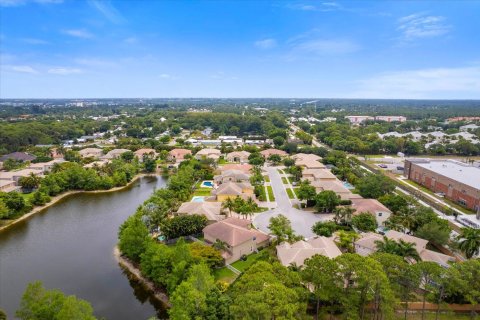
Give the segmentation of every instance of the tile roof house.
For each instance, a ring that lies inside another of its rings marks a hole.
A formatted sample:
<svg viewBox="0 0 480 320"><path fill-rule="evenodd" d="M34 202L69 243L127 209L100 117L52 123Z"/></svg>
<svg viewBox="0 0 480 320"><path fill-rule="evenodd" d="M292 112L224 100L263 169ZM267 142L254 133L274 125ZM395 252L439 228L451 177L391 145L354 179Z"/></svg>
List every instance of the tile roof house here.
<svg viewBox="0 0 480 320"><path fill-rule="evenodd" d="M167 160L171 161L180 162L184 160L185 160L185 156L188 154L192 154L191 150L178 148L176 149L172 149L168 154Z"/></svg>
<svg viewBox="0 0 480 320"><path fill-rule="evenodd" d="M244 151L233 151L235 152L228 153L226 157L226 160L229 162L237 162L244 163L248 162L248 157L250 156L250 152Z"/></svg>
<svg viewBox="0 0 480 320"><path fill-rule="evenodd" d="M291 158L295 160L295 164L302 167L309 169L323 169L326 167L320 162L319 162L322 158L318 156L313 154L308 154L300 153L293 156Z"/></svg>
<svg viewBox="0 0 480 320"><path fill-rule="evenodd" d="M220 166L218 169L222 172L228 170L238 170L243 171L243 172L248 174L250 173L253 166L249 164L227 164Z"/></svg>
<svg viewBox="0 0 480 320"><path fill-rule="evenodd" d="M236 170L223 170L220 175L218 175L214 176L214 182L218 184L220 184L228 182L249 182L250 176L251 175L243 172L244 171Z"/></svg>
<svg viewBox="0 0 480 320"><path fill-rule="evenodd" d="M338 180L317 180L311 182L311 185L315 187L317 193L322 191L329 190L333 191L338 195L340 196L342 200L349 200L357 198L362 198L359 194L354 194L348 189Z"/></svg>
<svg viewBox="0 0 480 320"><path fill-rule="evenodd" d="M326 169L304 169L302 172L302 179L305 179L311 181L326 180L330 180L334 181L338 179L337 178L334 174L332 174L330 170Z"/></svg>
<svg viewBox="0 0 480 320"><path fill-rule="evenodd" d="M315 255L322 255L332 259L342 254L332 238L322 237L321 237L316 237L306 240L301 240L292 244L285 242L282 243L276 247L278 260L279 258L281 265L287 266L294 264L299 267L303 265L305 260Z"/></svg>
<svg viewBox="0 0 480 320"><path fill-rule="evenodd" d="M123 153L131 151L132 150L126 149L114 149L110 151L105 155L99 158L104 159L115 159L120 158Z"/></svg>
<svg viewBox="0 0 480 320"><path fill-rule="evenodd" d="M14 181L18 186L18 182L20 178L30 176L32 173L37 176L43 176L43 172L39 170L31 169L21 169L23 170L4 172L0 172L0 180L9 181Z"/></svg>
<svg viewBox="0 0 480 320"><path fill-rule="evenodd" d="M21 187L16 185L16 182L12 180L0 180L0 192L7 192L18 191L22 188Z"/></svg>
<svg viewBox="0 0 480 320"><path fill-rule="evenodd" d="M87 148L80 150L79 153L82 158L90 158L90 157L94 158L98 158L102 156L103 154L103 150L98 148Z"/></svg>
<svg viewBox="0 0 480 320"><path fill-rule="evenodd" d="M268 149L261 151L260 152L260 153L263 157L267 159L272 155L278 155L282 157L285 156L287 156L287 154L285 151L271 148L272 149Z"/></svg>
<svg viewBox="0 0 480 320"><path fill-rule="evenodd" d="M367 212L375 216L377 222L379 226L383 226L386 220L391 216L392 212L386 207L376 199L365 199L359 198L357 199L351 199L352 203L351 207L355 210L354 215L357 215L361 213Z"/></svg>
<svg viewBox="0 0 480 320"><path fill-rule="evenodd" d="M217 160L220 158L221 152L221 151L217 149L212 149L206 148L201 150L196 153L195 158L199 160L202 159L206 158L209 159Z"/></svg>
<svg viewBox="0 0 480 320"><path fill-rule="evenodd" d="M427 249L426 248L428 241L420 238L405 234L394 230L390 230L384 234L388 238L397 241L401 239L406 242L413 243L422 261L430 261L435 262L444 267L449 267L449 262L454 262L455 258L444 254ZM375 241L383 241L383 236L375 233L367 233L355 242L355 252L363 256L367 256L377 251L376 245Z"/></svg>
<svg viewBox="0 0 480 320"><path fill-rule="evenodd" d="M254 200L255 196L253 190L254 190L251 184L247 182L240 183L232 182L227 182L222 184L211 192L212 195L216 196L216 200L222 202L229 198L232 199L236 198L238 196L243 199L253 198Z"/></svg>
<svg viewBox="0 0 480 320"><path fill-rule="evenodd" d="M222 202L184 202L176 212L180 214L197 215L204 215L210 221L219 221L224 219L226 215L222 215Z"/></svg>
<svg viewBox="0 0 480 320"><path fill-rule="evenodd" d="M268 245L270 237L267 235L255 229L250 229L251 221L245 219L231 218L226 219L206 226L203 230L205 242L214 243L218 240L226 244L226 248L223 255L225 259L226 263L230 264L240 259L244 255L250 254L256 251L257 249Z"/></svg>
<svg viewBox="0 0 480 320"><path fill-rule="evenodd" d="M38 170L44 173L51 171L55 164L59 164L64 162L66 161L62 158L63 159L55 159L48 162L33 163L27 168L29 169Z"/></svg>
<svg viewBox="0 0 480 320"><path fill-rule="evenodd" d="M145 155L149 155L155 158L157 155L156 151L154 149L148 148L143 148L134 152L135 157L141 162L143 162L143 156Z"/></svg>
<svg viewBox="0 0 480 320"><path fill-rule="evenodd" d="M23 152L12 152L14 153L7 154L1 157L0 158L0 162L3 162L8 159L12 159L20 162L31 161L35 160L36 158L36 156Z"/></svg>

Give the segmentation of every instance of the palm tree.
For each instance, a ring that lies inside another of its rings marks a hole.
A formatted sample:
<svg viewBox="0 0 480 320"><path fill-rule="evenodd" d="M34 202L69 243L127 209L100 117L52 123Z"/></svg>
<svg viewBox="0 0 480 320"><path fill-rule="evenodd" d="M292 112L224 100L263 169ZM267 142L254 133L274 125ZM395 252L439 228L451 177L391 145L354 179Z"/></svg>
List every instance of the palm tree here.
<svg viewBox="0 0 480 320"><path fill-rule="evenodd" d="M469 227L461 228L461 234L457 237L458 241L458 246L461 251L465 253L466 257L469 259L476 255L480 254L480 229L474 229Z"/></svg>
<svg viewBox="0 0 480 320"><path fill-rule="evenodd" d="M336 223L342 222L340 223L344 224L350 224L351 222L352 216L355 210L351 207L350 206L346 206L344 207L339 207L334 209L335 215L334 219Z"/></svg>
<svg viewBox="0 0 480 320"><path fill-rule="evenodd" d="M248 207L248 215L253 216L253 214L256 210L258 206L256 202L252 199L254 198L249 197L246 202L246 206Z"/></svg>
<svg viewBox="0 0 480 320"><path fill-rule="evenodd" d="M375 243L377 251L378 252L387 253L397 255L398 253L398 243L394 240L390 239L385 236L383 236L383 241L379 240L376 240Z"/></svg>
<svg viewBox="0 0 480 320"><path fill-rule="evenodd" d="M227 244L225 242L218 239L212 244L212 247L218 250L226 250L227 246Z"/></svg>
<svg viewBox="0 0 480 320"><path fill-rule="evenodd" d="M398 255L402 256L406 261L413 259L416 261L420 261L421 259L418 252L416 248L416 244L414 243L407 242L401 239L400 238L398 245Z"/></svg>
<svg viewBox="0 0 480 320"><path fill-rule="evenodd" d="M222 203L222 209L228 209L229 213L229 217L231 215L232 211L235 207L235 204L233 200L229 197L223 202Z"/></svg>

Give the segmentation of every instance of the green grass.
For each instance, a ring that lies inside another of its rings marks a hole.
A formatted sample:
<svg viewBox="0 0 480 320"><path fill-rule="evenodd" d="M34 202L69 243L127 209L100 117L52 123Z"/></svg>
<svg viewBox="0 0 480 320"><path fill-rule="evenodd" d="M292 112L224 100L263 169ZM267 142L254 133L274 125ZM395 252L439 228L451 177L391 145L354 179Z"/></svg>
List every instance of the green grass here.
<svg viewBox="0 0 480 320"><path fill-rule="evenodd" d="M474 212L469 210L446 198L437 196L434 192L423 186L413 181L406 179L402 181L412 186L416 187L422 191L429 194L453 207L466 214L475 214Z"/></svg>
<svg viewBox="0 0 480 320"><path fill-rule="evenodd" d="M270 182L270 179L268 175L265 175L264 178L265 182Z"/></svg>
<svg viewBox="0 0 480 320"><path fill-rule="evenodd" d="M283 184L288 184L288 181L286 177L282 177L282 180Z"/></svg>
<svg viewBox="0 0 480 320"><path fill-rule="evenodd" d="M267 186L267 190L270 201L275 201L275 196L274 198L273 190L271 186Z"/></svg>
<svg viewBox="0 0 480 320"><path fill-rule="evenodd" d="M199 188L201 189L196 189L194 192L193 196L207 196L211 195L211 189L207 188Z"/></svg>
<svg viewBox="0 0 480 320"><path fill-rule="evenodd" d="M293 180L292 182L292 178L293 177L289 176L287 178L290 184L292 184Z"/></svg>
<svg viewBox="0 0 480 320"><path fill-rule="evenodd" d="M290 188L288 188L286 189L289 199L293 199L295 198L293 190Z"/></svg>
<svg viewBox="0 0 480 320"><path fill-rule="evenodd" d="M225 267L222 268L213 270L213 273L215 280L220 281L224 281L228 283L232 283L236 278L238 276L229 269Z"/></svg>
<svg viewBox="0 0 480 320"><path fill-rule="evenodd" d="M256 262L260 260L262 260L262 255L258 253L252 253L254 254L250 254L245 261L239 260L230 265L242 272L246 271L245 270Z"/></svg>
<svg viewBox="0 0 480 320"><path fill-rule="evenodd" d="M281 174L285 174L285 173L282 169L278 169L278 172Z"/></svg>
<svg viewBox="0 0 480 320"><path fill-rule="evenodd" d="M269 210L269 208L265 207L259 207L257 208L259 209L254 212L263 212Z"/></svg>

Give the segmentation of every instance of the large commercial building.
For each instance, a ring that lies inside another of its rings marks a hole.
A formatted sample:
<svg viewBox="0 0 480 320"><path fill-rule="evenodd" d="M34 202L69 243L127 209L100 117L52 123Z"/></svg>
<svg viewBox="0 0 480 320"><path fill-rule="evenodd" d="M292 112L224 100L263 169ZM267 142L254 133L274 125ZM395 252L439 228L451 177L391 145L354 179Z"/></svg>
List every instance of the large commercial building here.
<svg viewBox="0 0 480 320"><path fill-rule="evenodd" d="M409 179L422 185L436 193L440 193L444 194L446 198L475 211L480 209L480 168L457 161L453 160L407 159L405 163L404 175Z"/></svg>

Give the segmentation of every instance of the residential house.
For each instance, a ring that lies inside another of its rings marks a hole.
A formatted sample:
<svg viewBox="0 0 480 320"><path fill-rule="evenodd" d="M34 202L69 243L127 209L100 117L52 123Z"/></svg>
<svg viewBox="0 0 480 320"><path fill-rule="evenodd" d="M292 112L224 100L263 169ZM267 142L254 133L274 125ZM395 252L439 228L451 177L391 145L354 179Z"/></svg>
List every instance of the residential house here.
<svg viewBox="0 0 480 320"><path fill-rule="evenodd" d="M216 161L220 158L221 152L221 151L217 149L212 149L206 148L201 150L196 153L195 158L199 160L202 159L212 159Z"/></svg>
<svg viewBox="0 0 480 320"><path fill-rule="evenodd" d="M366 199L358 198L356 199L351 199L352 203L351 207L355 210L354 215L357 215L361 213L369 213L375 216L377 222L379 226L383 226L385 222L390 216L392 213L391 211L376 199Z"/></svg>
<svg viewBox="0 0 480 320"><path fill-rule="evenodd" d="M250 154L250 152L244 151L233 151L235 152L228 153L226 157L226 160L229 162L235 162L244 163L248 162L248 158Z"/></svg>
<svg viewBox="0 0 480 320"><path fill-rule="evenodd" d="M247 182L238 183L234 182L227 182L222 184L217 188L212 190L211 194L216 197L216 201L222 202L229 198L234 200L237 196L245 200L251 198L255 199L254 190L251 184Z"/></svg>
<svg viewBox="0 0 480 320"><path fill-rule="evenodd" d="M327 180L336 181L337 177L333 174L332 174L330 170L326 169L304 169L302 172L302 179L305 179L311 181Z"/></svg>
<svg viewBox="0 0 480 320"><path fill-rule="evenodd" d="M208 221L215 221L213 222L219 221L225 219L225 215L222 215L222 202L184 202L176 212L180 214L195 215L204 215Z"/></svg>
<svg viewBox="0 0 480 320"><path fill-rule="evenodd" d="M385 233L385 237L397 241L402 240L409 243L414 243L417 251L422 261L430 261L435 262L444 267L449 267L449 262L454 262L455 258L438 252L426 249L428 241L423 239L402 233L394 230L390 230ZM367 233L355 242L355 252L363 256L367 256L377 251L376 241L382 241L384 240L382 235L374 233Z"/></svg>
<svg viewBox="0 0 480 320"><path fill-rule="evenodd" d="M14 153L7 154L1 157L0 158L0 162L4 162L9 159L11 159L20 162L32 161L36 159L36 156L23 152L12 152Z"/></svg>
<svg viewBox="0 0 480 320"><path fill-rule="evenodd" d="M248 255L269 244L269 236L255 229L251 229L251 222L245 219L231 218L226 219L206 226L203 231L205 241L212 243L219 241L225 244L226 247L222 255L228 265L240 259L244 255Z"/></svg>
<svg viewBox="0 0 480 320"><path fill-rule="evenodd" d="M143 148L134 152L135 157L141 162L143 162L143 158L145 154L146 155L156 158L157 154L155 150L150 148Z"/></svg>
<svg viewBox="0 0 480 320"><path fill-rule="evenodd" d="M291 265L295 265L299 267L303 266L305 261L315 255L321 255L332 259L342 254L338 247L336 245L332 238L320 236L321 237L316 237L306 240L301 240L291 244L287 242L284 242L276 246L277 256L281 264L287 267Z"/></svg>
<svg viewBox="0 0 480 320"><path fill-rule="evenodd" d="M37 163L33 163L28 167L29 169L38 170L42 172L42 173L46 173L51 171L55 164L59 164L65 162L65 160L63 159L55 159L48 162Z"/></svg>
<svg viewBox="0 0 480 320"><path fill-rule="evenodd" d="M103 156L103 150L98 148L86 148L81 150L80 149L79 153L82 158L93 158L97 159Z"/></svg>
<svg viewBox="0 0 480 320"><path fill-rule="evenodd" d="M170 161L180 162L185 160L185 157L187 154L190 155L192 154L191 150L178 148L179 149L173 149L168 153L167 160Z"/></svg>
<svg viewBox="0 0 480 320"><path fill-rule="evenodd" d="M21 187L17 186L16 182L12 180L0 180L0 192L8 192L17 191L21 189Z"/></svg>
<svg viewBox="0 0 480 320"><path fill-rule="evenodd" d="M260 152L261 155L266 159L267 159L272 155L278 155L282 157L287 156L287 154L285 151L271 148L272 149L267 149Z"/></svg>
<svg viewBox="0 0 480 320"><path fill-rule="evenodd" d="M229 182L249 182L250 176L251 175L243 172L244 171L238 170L225 170L219 175L214 176L214 182L218 184L221 184Z"/></svg>
<svg viewBox="0 0 480 320"><path fill-rule="evenodd" d="M120 158L122 154L128 152L132 150L126 149L114 149L110 151L105 155L99 158L104 159L116 159Z"/></svg>
<svg viewBox="0 0 480 320"><path fill-rule="evenodd" d="M348 189L338 180L317 180L311 182L311 185L315 187L317 193L323 191L329 190L333 191L338 195L339 195L342 200L350 200L358 198L362 198L359 194L354 194Z"/></svg>
<svg viewBox="0 0 480 320"><path fill-rule="evenodd" d="M242 171L247 174L250 173L253 167L252 165L248 164L227 164L220 166L218 169L222 172L228 170L238 170Z"/></svg>

